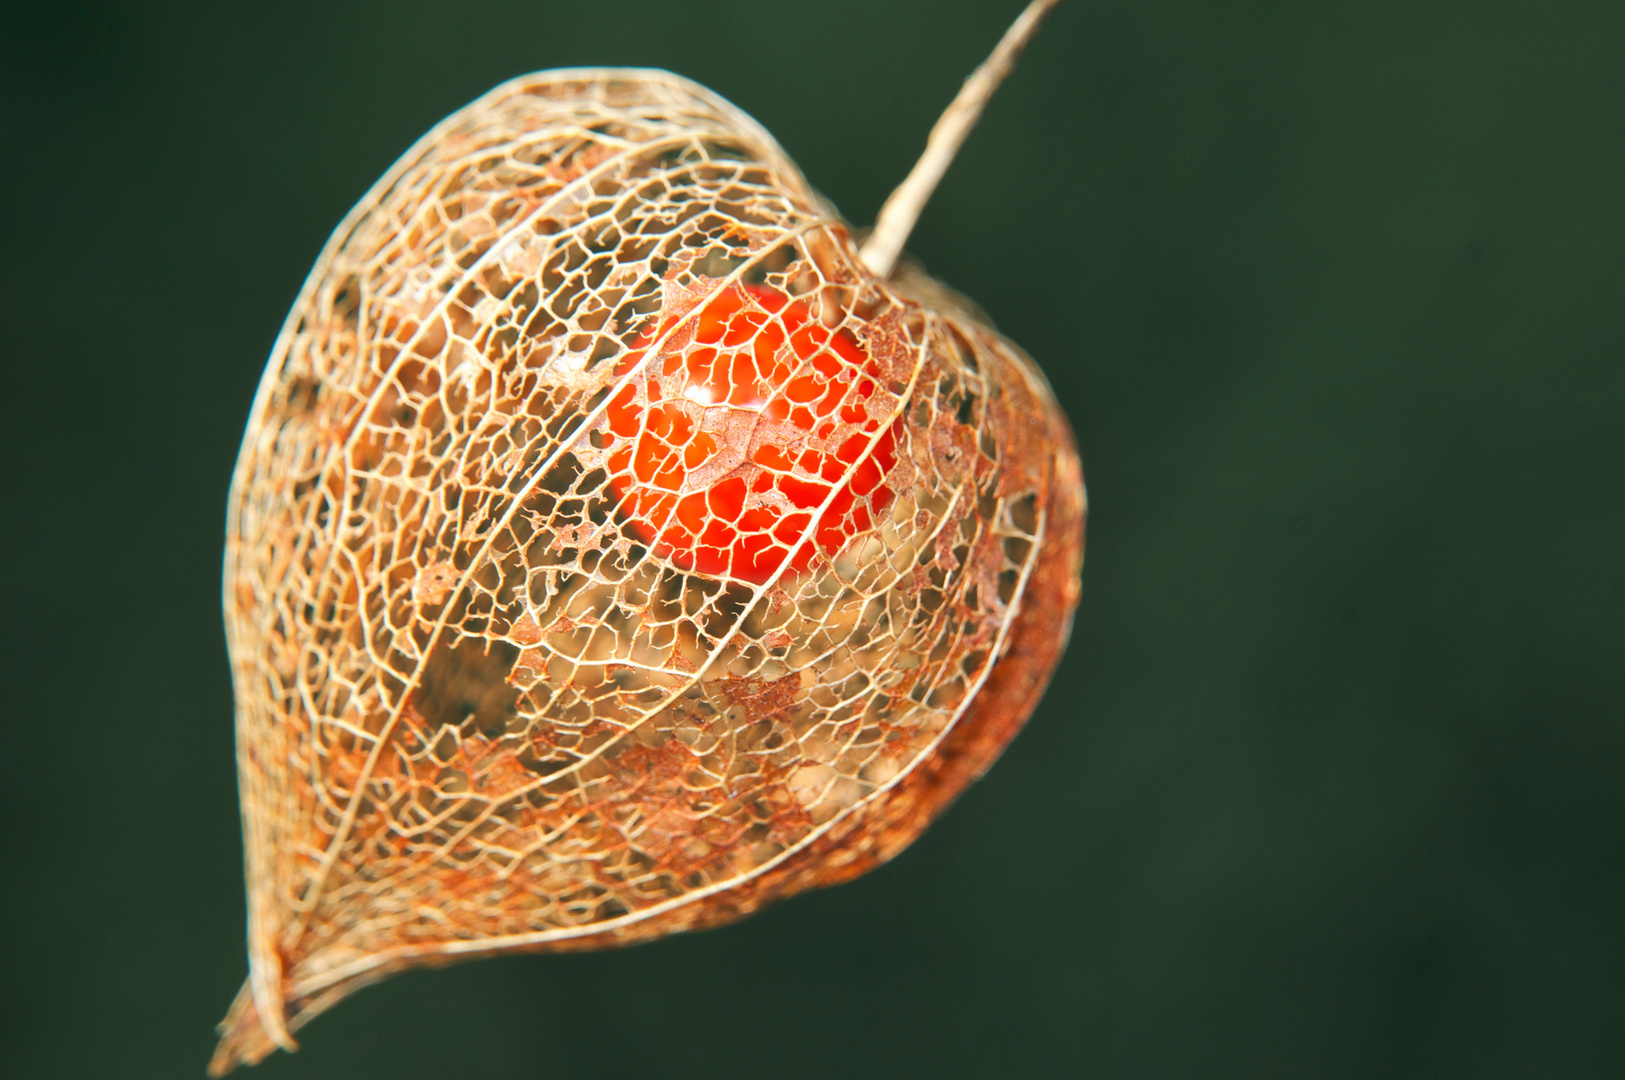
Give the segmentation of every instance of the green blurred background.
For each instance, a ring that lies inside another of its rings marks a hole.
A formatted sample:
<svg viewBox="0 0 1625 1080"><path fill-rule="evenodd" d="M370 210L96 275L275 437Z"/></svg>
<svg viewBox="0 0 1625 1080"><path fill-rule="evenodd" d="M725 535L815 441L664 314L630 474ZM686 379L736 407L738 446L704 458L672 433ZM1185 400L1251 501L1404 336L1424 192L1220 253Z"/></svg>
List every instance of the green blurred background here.
<svg viewBox="0 0 1625 1080"><path fill-rule="evenodd" d="M793 900L737 926L614 953L495 960L390 980L330 1012L252 1077L1108 1076L1113 1077L1616 1077L1625 1074L1625 213L1625 7L1616 2L1072 0L1055 15L966 147L910 244L929 269L982 304L1048 371L1079 432L1093 503L1084 599L1072 646L1048 698L999 766L908 853L859 883ZM11 1077L198 1077L246 966L229 690L217 599L225 488L253 390L278 325L328 232L377 175L432 123L501 80L534 68L600 64L664 66L708 84L757 117L853 221L866 224L917 153L932 119L1020 7L1019 0L828 0L818 3L542 2L67 3L8 4L0 24L0 312L4 328L4 680L0 1071Z"/></svg>

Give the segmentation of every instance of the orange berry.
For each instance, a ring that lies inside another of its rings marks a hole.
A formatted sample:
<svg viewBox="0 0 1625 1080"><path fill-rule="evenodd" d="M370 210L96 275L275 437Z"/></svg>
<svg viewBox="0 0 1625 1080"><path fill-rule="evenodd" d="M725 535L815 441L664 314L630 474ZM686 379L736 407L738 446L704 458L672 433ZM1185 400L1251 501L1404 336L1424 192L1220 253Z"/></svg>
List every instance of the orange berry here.
<svg viewBox="0 0 1625 1080"><path fill-rule="evenodd" d="M884 481L896 463L897 420L889 424L870 403L879 383L875 364L848 329L831 330L813 319L807 305L765 285L734 285L721 289L683 327L681 315L668 315L638 339L618 370L633 377L610 402L605 421L610 442L610 483L629 531L680 568L762 584L782 570L797 574L809 566L817 550L832 557L868 528L895 497ZM653 357L647 350L664 338Z"/></svg>

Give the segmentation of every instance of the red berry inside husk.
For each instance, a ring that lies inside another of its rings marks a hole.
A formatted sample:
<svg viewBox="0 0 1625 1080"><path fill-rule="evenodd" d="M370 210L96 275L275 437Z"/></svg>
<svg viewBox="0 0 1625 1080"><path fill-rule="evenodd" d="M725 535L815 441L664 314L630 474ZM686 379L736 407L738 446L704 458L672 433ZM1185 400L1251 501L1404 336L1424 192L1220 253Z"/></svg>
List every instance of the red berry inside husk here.
<svg viewBox="0 0 1625 1080"><path fill-rule="evenodd" d="M668 315L638 338L618 369L634 376L607 406L610 482L628 531L682 569L762 584L781 571L802 573L820 550L831 558L872 525L895 496L885 480L895 464L899 419L892 419L873 399L880 381L873 361L849 329L830 329L814 318L807 304L762 284L727 285L680 325L683 314ZM663 338L653 358L647 349Z"/></svg>

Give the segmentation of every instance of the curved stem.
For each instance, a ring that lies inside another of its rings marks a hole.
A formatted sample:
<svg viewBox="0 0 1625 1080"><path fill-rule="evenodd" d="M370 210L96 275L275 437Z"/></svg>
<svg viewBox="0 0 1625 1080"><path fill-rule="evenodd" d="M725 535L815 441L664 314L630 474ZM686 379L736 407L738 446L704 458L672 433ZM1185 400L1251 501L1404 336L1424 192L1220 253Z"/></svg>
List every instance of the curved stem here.
<svg viewBox="0 0 1625 1080"><path fill-rule="evenodd" d="M859 258L876 277L889 277L907 239L926 204L970 130L974 127L989 99L1013 69L1016 61L1044 19L1061 0L1033 0L1010 26L988 58L970 76L929 133L926 149L902 183L892 192L879 213L873 232L859 250Z"/></svg>

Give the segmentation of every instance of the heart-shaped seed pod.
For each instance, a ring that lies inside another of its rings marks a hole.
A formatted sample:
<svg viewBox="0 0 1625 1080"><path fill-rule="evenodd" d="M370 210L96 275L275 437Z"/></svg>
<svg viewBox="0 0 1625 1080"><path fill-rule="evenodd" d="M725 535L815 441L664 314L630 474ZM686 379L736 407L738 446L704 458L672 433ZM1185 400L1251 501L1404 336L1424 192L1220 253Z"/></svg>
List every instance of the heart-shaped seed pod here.
<svg viewBox="0 0 1625 1080"><path fill-rule="evenodd" d="M1063 648L1077 596L1085 500L1070 428L1034 364L951 293L913 271L878 277L861 262L848 229L761 127L706 89L661 71L577 69L518 78L448 118L401 158L338 228L293 307L260 386L232 485L224 597L235 683L250 906L250 978L224 1021L215 1074L292 1044L289 1033L351 992L403 968L504 951L596 948L726 922L797 890L844 881L897 854L992 760L1027 718Z"/></svg>

